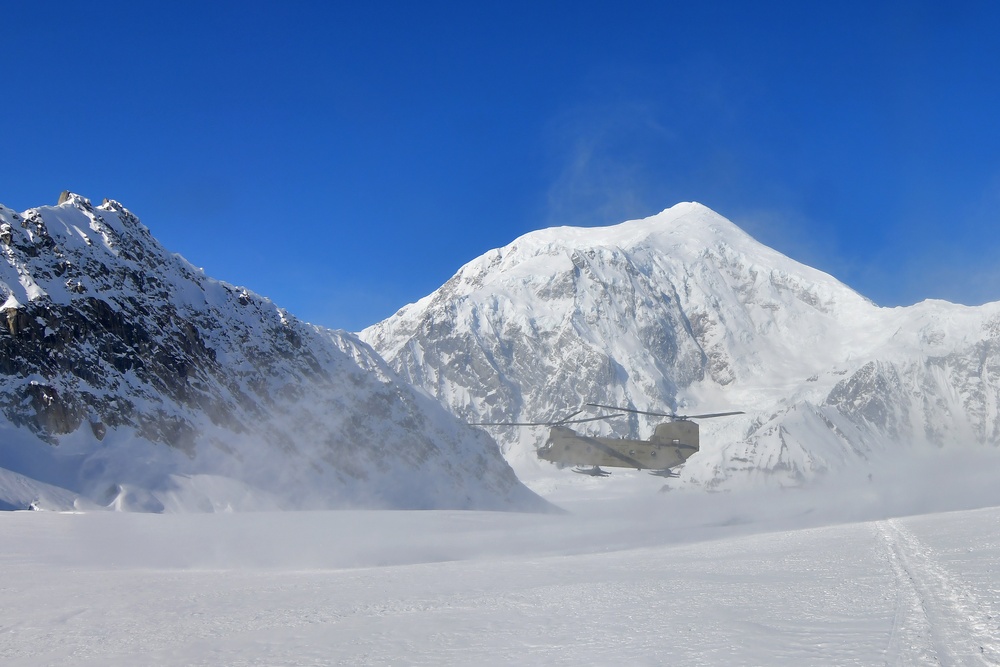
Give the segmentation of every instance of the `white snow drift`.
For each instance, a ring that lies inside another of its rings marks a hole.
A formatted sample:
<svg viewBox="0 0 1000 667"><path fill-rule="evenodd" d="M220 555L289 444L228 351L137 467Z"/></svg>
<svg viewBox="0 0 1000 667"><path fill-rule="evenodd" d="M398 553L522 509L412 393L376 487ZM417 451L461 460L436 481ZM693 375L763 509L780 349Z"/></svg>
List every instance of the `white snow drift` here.
<svg viewBox="0 0 1000 667"><path fill-rule="evenodd" d="M1000 664L1000 510L993 508L898 518L898 514L930 501L932 509L959 509L1000 502L996 485L978 469L998 463L995 457L936 471L913 469L894 479L845 478L807 490L718 493L641 494L604 500L567 499L568 514L366 511L220 514L0 513L0 662L9 667L55 665L492 665L863 665Z"/></svg>

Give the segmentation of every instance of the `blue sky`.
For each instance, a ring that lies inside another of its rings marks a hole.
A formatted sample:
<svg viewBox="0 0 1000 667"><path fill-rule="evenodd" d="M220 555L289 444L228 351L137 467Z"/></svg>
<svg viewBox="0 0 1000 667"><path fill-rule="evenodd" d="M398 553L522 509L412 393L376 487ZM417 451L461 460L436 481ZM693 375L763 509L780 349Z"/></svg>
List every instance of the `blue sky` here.
<svg viewBox="0 0 1000 667"><path fill-rule="evenodd" d="M55 202L61 189L122 201L165 243L216 278L250 287L310 322L357 331L441 286L463 263L530 230L558 224L599 225L650 215L681 201L700 201L728 217L767 245L832 274L882 305L905 305L930 297L974 304L1000 299L1000 38L999 3L911 2L770 3L766 2L251 2L7 2L3 8L0 202L17 209Z"/></svg>

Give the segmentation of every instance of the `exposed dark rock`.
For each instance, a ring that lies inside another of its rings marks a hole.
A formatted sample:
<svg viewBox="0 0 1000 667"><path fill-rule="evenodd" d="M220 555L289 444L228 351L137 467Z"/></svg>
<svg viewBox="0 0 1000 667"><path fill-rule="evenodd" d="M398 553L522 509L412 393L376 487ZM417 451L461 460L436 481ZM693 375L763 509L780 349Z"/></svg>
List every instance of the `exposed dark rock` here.
<svg viewBox="0 0 1000 667"><path fill-rule="evenodd" d="M79 195L64 193L58 206L33 209L19 217L0 207L0 239L5 245L0 268L0 294L7 295L0 334L0 419L48 444L24 459L55 456L50 482L96 497L111 483L113 494L98 501L146 508L164 507L139 488L148 484L168 486L173 472L229 475L286 495L291 506L330 506L342 493L397 506L502 507L517 495L534 508L543 505L517 482L492 440L453 421L436 405L401 385L376 354L352 336L311 327L249 291L212 280L178 256L163 249L139 220L119 203L108 199L97 209ZM450 482L402 491L398 481L419 469L446 473ZM481 474L471 476L461 467L462 447L470 444L492 454ZM73 457L60 456L62 446L72 446ZM0 446L0 468L10 464ZM361 480L378 488L350 487ZM122 475L135 477L135 482L120 483ZM19 221L25 231L15 231L11 223ZM452 495L449 484L462 491Z"/></svg>
<svg viewBox="0 0 1000 667"><path fill-rule="evenodd" d="M34 410L34 417L33 424L39 433L51 437L73 432L80 426L84 413L84 407L70 395L62 394L54 387L32 382L26 388L25 392L28 398L30 407Z"/></svg>

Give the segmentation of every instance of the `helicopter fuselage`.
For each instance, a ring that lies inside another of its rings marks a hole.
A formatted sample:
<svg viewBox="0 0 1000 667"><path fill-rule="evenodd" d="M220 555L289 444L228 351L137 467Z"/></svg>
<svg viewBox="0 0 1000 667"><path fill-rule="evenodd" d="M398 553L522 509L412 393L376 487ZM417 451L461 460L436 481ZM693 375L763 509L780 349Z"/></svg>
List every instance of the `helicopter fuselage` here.
<svg viewBox="0 0 1000 667"><path fill-rule="evenodd" d="M697 423L684 419L658 424L650 440L632 440L582 435L564 426L555 426L551 428L548 440L537 452L540 459L564 465L632 468L640 470L664 470L680 465L699 450L699 429Z"/></svg>

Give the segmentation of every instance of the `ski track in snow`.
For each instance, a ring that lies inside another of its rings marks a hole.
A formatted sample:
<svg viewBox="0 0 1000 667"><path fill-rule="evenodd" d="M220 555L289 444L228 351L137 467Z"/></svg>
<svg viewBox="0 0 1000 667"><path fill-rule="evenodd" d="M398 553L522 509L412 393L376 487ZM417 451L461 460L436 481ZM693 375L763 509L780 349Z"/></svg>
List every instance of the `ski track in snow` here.
<svg viewBox="0 0 1000 667"><path fill-rule="evenodd" d="M899 520L890 519L873 524L886 546L887 558L896 580L896 610L887 655L887 663L897 665L1000 665L1000 645L997 634L1000 624L989 602L979 600L970 585L954 572L950 572L933 549L923 542Z"/></svg>

